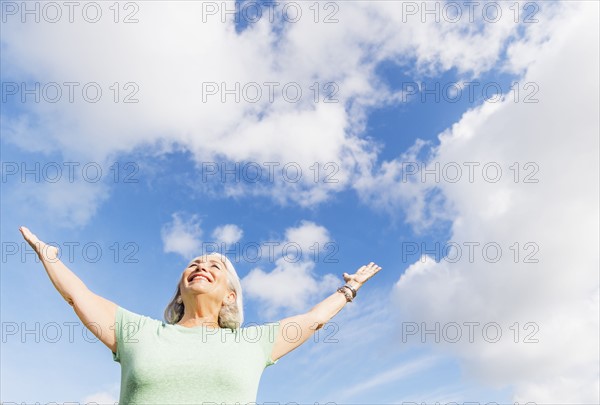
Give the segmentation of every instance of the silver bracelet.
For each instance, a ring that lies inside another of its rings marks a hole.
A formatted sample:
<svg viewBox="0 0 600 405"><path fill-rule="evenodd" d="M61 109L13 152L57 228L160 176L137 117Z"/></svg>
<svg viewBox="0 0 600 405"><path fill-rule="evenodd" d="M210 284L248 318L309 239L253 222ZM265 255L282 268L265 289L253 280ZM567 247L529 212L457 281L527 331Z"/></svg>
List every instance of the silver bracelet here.
<svg viewBox="0 0 600 405"><path fill-rule="evenodd" d="M355 288L348 284L345 284L344 287L346 287L350 289L352 291L353 297L354 298L356 297L357 291Z"/></svg>
<svg viewBox="0 0 600 405"><path fill-rule="evenodd" d="M337 292L344 294L347 302L352 302L353 298L352 292L347 288L344 288L348 286L342 286L337 289Z"/></svg>

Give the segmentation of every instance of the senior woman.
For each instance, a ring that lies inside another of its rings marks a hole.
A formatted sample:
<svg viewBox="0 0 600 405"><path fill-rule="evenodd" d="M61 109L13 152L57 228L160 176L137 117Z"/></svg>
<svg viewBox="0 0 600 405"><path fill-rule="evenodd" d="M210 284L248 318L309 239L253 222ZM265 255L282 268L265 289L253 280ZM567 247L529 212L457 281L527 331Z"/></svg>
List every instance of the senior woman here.
<svg viewBox="0 0 600 405"><path fill-rule="evenodd" d="M114 360L121 364L121 386L119 404L244 404L255 402L260 378L264 369L302 344L355 297L357 292L365 282L382 268L373 263L360 267L355 274L343 273L345 285L305 313L262 325L243 327L243 306L241 285L234 267L225 256L215 253L194 258L182 273L173 298L164 312L165 322L129 311L89 290L83 282L58 259L58 248L44 243L26 227L19 227L23 236L40 258L54 286L69 304L86 327L111 350Z"/></svg>

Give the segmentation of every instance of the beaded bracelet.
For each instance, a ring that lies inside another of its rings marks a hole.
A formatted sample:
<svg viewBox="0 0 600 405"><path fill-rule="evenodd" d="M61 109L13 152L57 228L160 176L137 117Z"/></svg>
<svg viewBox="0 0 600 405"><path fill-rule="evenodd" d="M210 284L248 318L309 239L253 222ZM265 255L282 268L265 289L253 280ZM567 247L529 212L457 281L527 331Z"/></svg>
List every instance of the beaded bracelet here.
<svg viewBox="0 0 600 405"><path fill-rule="evenodd" d="M352 291L353 297L354 298L355 298L357 293L357 290L350 285L348 284L346 284L343 286L348 288Z"/></svg>
<svg viewBox="0 0 600 405"><path fill-rule="evenodd" d="M344 294L344 295L346 298L346 302L352 302L352 300L354 297L353 298L352 293L348 288L344 288L348 286L341 286L341 287L337 289L337 292Z"/></svg>

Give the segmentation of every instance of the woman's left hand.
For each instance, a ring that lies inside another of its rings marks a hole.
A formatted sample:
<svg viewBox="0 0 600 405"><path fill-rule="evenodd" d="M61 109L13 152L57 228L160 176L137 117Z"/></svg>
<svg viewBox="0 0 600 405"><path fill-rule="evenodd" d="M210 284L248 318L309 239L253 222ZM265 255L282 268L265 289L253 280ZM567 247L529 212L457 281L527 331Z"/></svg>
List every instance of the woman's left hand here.
<svg viewBox="0 0 600 405"><path fill-rule="evenodd" d="M347 273L343 273L343 276L346 283L348 283L354 287L359 287L361 286L374 275L381 270L381 267L372 262L367 265L363 266L358 269L356 273L351 275Z"/></svg>

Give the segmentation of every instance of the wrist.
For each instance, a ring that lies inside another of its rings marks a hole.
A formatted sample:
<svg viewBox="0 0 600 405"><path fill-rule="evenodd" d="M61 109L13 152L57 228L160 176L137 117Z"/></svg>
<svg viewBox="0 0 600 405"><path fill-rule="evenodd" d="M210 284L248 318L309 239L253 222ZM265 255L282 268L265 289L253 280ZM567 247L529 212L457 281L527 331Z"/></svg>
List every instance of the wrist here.
<svg viewBox="0 0 600 405"><path fill-rule="evenodd" d="M346 285L350 285L352 287L357 291L362 287L362 283L359 283L355 281L350 281L345 283Z"/></svg>
<svg viewBox="0 0 600 405"><path fill-rule="evenodd" d="M35 241L37 242L30 243L30 245L38 256L41 258L41 257L43 253L46 248L46 244L44 242L40 241Z"/></svg>
<svg viewBox="0 0 600 405"><path fill-rule="evenodd" d="M342 293L345 296L346 302L352 302L352 299L353 301L355 295L354 294L351 290L351 289L346 286L348 285L344 286L340 286L337 290L338 293Z"/></svg>
<svg viewBox="0 0 600 405"><path fill-rule="evenodd" d="M41 261L57 262L58 254L58 249L54 246L45 243L40 241L40 242L36 243L36 247L35 250L37 254Z"/></svg>

